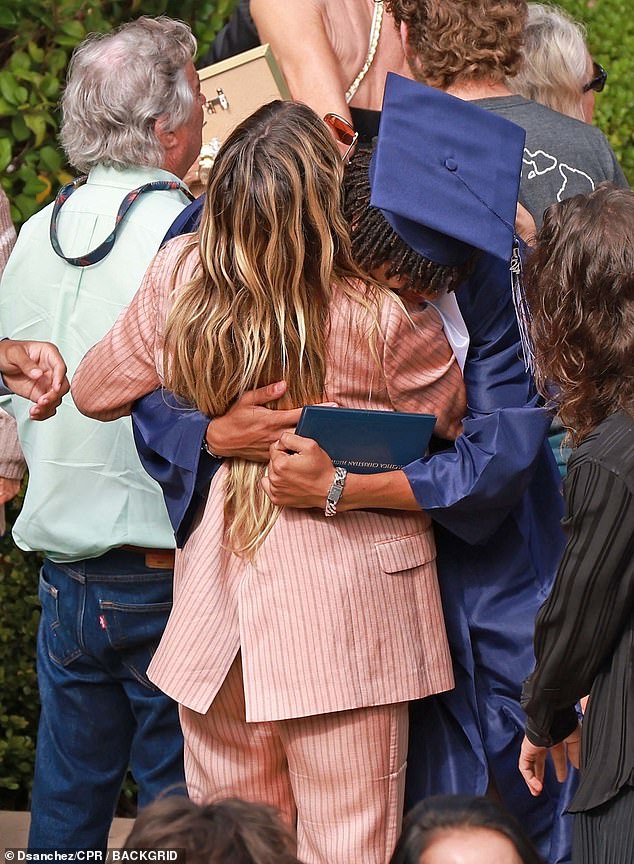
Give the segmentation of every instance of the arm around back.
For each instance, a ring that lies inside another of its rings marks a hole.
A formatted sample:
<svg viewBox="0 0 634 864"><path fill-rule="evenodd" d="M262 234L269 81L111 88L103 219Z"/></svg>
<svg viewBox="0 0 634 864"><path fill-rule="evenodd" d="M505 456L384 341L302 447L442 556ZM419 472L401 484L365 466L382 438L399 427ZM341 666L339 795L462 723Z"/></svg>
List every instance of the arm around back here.
<svg viewBox="0 0 634 864"><path fill-rule="evenodd" d="M163 248L154 259L147 271L137 293L109 331L84 357L73 377L71 391L77 408L86 415L101 420L111 420L130 414L135 401L161 385L158 368L162 363L160 337L167 313L168 297L174 271L184 240L176 240Z"/></svg>

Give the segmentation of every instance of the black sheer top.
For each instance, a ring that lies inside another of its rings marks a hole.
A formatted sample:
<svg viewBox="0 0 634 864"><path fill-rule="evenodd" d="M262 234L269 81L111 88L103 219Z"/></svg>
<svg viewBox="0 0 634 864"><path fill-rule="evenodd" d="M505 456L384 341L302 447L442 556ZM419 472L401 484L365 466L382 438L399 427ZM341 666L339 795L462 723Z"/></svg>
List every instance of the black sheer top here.
<svg viewBox="0 0 634 864"><path fill-rule="evenodd" d="M564 487L567 511L563 523L568 539L553 589L537 616L535 635L536 671L525 681L522 703L528 716L526 732L532 743L545 746L563 739L576 725L575 703L587 693L591 694L583 724L580 786L570 808L571 813L591 809L613 798L623 786L634 783L634 420L622 412L606 418L572 454Z"/></svg>

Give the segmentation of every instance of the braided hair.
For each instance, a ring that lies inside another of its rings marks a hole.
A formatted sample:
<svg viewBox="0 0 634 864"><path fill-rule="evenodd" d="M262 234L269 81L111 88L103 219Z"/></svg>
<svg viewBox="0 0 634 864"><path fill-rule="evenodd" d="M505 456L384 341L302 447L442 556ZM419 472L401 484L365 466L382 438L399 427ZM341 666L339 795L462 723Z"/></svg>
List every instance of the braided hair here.
<svg viewBox="0 0 634 864"><path fill-rule="evenodd" d="M382 277L387 280L396 277L403 281L394 291L420 294L428 299L433 299L443 293L453 291L467 279L472 272L476 255L471 255L463 264L456 266L440 265L424 257L407 245L391 227L379 209L370 205L369 167L372 154L372 147L359 148L346 167L344 178L344 214L350 226L353 256L358 266L367 273L376 277L376 271L380 268L386 266Z"/></svg>

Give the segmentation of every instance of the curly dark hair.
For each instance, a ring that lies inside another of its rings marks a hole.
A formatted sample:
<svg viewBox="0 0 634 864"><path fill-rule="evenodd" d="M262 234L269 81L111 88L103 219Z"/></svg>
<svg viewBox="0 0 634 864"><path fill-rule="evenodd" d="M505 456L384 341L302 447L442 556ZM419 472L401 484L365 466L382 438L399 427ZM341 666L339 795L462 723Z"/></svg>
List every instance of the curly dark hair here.
<svg viewBox="0 0 634 864"><path fill-rule="evenodd" d="M575 446L606 417L621 409L634 418L634 235L634 191L603 183L587 196L578 195L548 208L533 251L525 267L525 290L532 317L531 332L535 350L538 386L545 395L554 391L561 419L568 428L568 438Z"/></svg>
<svg viewBox="0 0 634 864"><path fill-rule="evenodd" d="M410 66L415 77L431 86L445 89L457 82L488 79L498 83L518 73L523 59L522 50L528 3L522 0L405 0L386 0L386 6L399 26L403 22L408 26L408 42L411 53Z"/></svg>
<svg viewBox="0 0 634 864"><path fill-rule="evenodd" d="M402 281L398 287L393 287L395 293L416 293L427 299L433 299L440 294L455 290L472 272L476 254L470 255L466 262L458 266L440 265L422 256L406 244L391 227L379 209L370 205L371 192L369 178L369 168L373 150L367 147L358 149L346 168L344 176L344 214L350 226L353 257L357 266L371 276L377 276L377 271L385 267L381 277L388 280L397 277Z"/></svg>

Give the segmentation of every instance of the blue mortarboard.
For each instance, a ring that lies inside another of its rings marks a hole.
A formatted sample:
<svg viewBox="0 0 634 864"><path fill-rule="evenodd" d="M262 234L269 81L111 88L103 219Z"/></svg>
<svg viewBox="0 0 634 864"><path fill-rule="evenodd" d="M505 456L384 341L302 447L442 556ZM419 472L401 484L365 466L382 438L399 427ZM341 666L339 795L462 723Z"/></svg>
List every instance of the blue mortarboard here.
<svg viewBox="0 0 634 864"><path fill-rule="evenodd" d="M370 168L371 204L380 209L393 230L411 247L424 257L443 265L459 265L477 248L509 261L512 253L517 200L525 135L524 129L476 105L389 72L387 77L378 139Z"/></svg>

